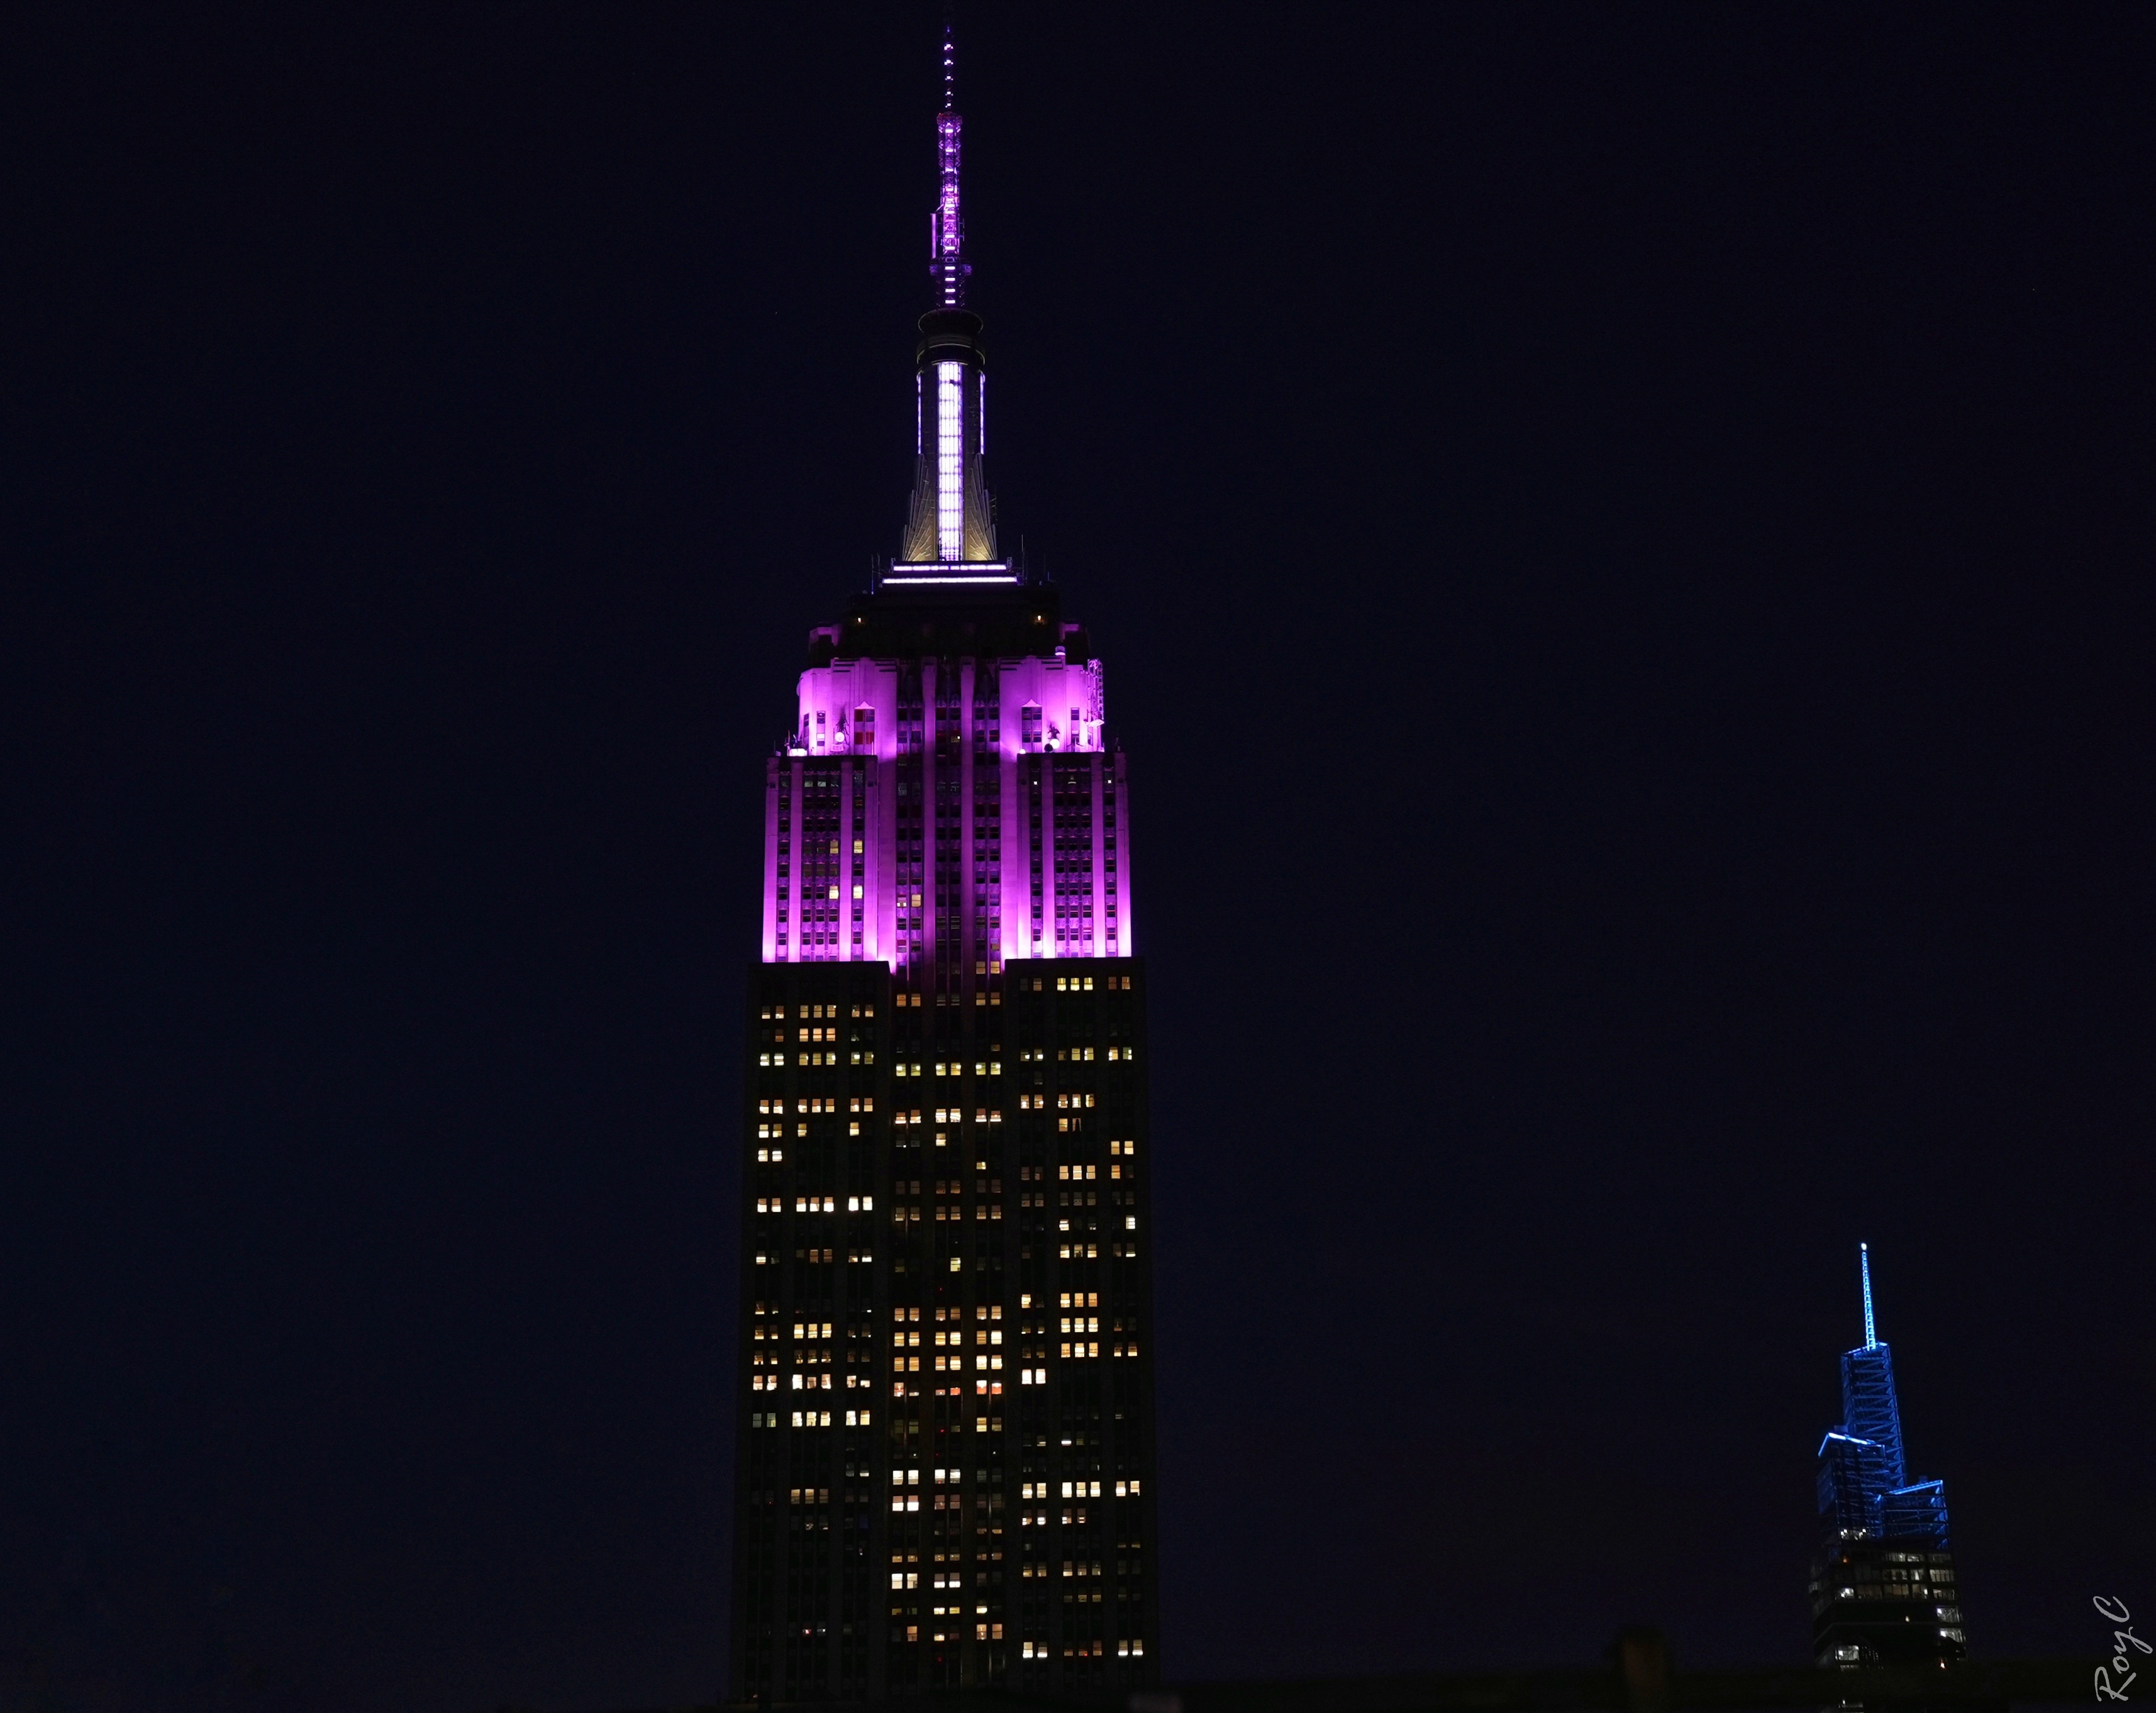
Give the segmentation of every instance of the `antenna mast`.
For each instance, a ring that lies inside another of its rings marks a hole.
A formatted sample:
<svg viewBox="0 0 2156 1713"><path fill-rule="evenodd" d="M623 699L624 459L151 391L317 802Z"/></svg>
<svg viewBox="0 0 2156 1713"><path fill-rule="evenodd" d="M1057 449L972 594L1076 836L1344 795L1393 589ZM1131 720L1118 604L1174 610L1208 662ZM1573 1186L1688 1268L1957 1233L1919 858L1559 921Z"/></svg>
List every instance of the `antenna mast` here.
<svg viewBox="0 0 2156 1713"><path fill-rule="evenodd" d="M954 28L947 13L942 43L943 102L937 123L941 186L937 204L932 218L932 272L937 282L938 308L954 309L963 307L965 280L971 269L963 259L963 228L960 194L960 145L963 119L956 110Z"/></svg>
<svg viewBox="0 0 2156 1713"><path fill-rule="evenodd" d="M1873 1300L1868 1261L1868 1244L1860 1243L1860 1259L1861 1273L1865 1335L1865 1346L1867 1350L1877 1348L1874 1318Z"/></svg>

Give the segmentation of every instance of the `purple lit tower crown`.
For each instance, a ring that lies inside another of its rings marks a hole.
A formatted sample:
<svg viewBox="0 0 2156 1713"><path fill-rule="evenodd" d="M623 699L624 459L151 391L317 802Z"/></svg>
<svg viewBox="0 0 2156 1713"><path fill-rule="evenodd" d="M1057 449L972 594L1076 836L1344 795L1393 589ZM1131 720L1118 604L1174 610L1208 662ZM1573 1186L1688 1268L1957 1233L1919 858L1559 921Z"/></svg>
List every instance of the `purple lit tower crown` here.
<svg viewBox="0 0 2156 1713"><path fill-rule="evenodd" d="M961 117L952 108L947 95L937 124L941 191L931 222L935 306L921 318L916 367L916 475L901 551L839 624L814 629L793 732L769 764L761 956L765 962L882 961L909 986L998 975L1007 962L1033 958L1130 957L1132 946L1123 759L1104 746L1103 671L1079 625L1063 622L1057 591L997 552L994 510L985 478L985 362L980 318L963 306L968 278L959 196Z"/></svg>
<svg viewBox="0 0 2156 1713"><path fill-rule="evenodd" d="M813 631L793 730L767 765L761 958L747 974L731 1696L735 1702L875 1702L902 1694L980 1686L1089 1694L1143 1687L1158 1673L1146 969L1133 954L1125 767L1104 741L1102 669L1052 587L999 554L986 473L982 322L968 308L959 192L961 121L950 95L948 36L931 262L934 289L916 350L916 480L901 548L835 623Z"/></svg>

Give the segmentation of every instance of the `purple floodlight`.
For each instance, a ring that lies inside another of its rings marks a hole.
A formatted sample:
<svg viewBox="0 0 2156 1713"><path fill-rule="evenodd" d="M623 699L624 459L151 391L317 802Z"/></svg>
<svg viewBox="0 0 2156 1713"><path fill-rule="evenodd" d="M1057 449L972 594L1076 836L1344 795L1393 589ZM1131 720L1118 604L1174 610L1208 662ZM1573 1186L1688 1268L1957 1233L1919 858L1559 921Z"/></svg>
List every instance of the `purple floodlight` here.
<svg viewBox="0 0 2156 1713"><path fill-rule="evenodd" d="M1010 654L930 649L860 654L835 625L814 633L829 650L798 680L798 726L768 764L762 953L767 962L881 962L902 973L928 968L993 977L1011 961L1131 957L1133 952L1127 782L1122 757L1106 743L1101 662L1069 658L1067 626L1030 639ZM916 372L916 475L901 551L877 577L874 597L901 614L962 591L1000 605L1024 580L1012 561L999 557L985 472L985 377L978 317L962 306L965 277L958 183L962 122L954 105L952 39L946 31L944 105L937 120L942 195L932 215L932 259L939 301L921 319ZM931 802L938 838L923 837Z"/></svg>
<svg viewBox="0 0 2156 1713"><path fill-rule="evenodd" d="M897 969L928 961L938 940L959 964L996 972L1007 962L1035 957L1122 957L1134 952L1127 787L1122 757L1106 745L1102 664L1035 654L995 661L927 659L919 662L913 708L935 709L943 675L956 673L949 748L930 742L905 717L904 664L896 659L841 658L800 674L797 731L769 763L761 951L765 962L883 962ZM950 783L961 849L988 848L987 871L939 894L936 869L905 865L899 819L909 789L937 798L938 779ZM1059 828L1052 864L1027 864L1029 829L1045 822ZM893 582L959 582L928 574Z"/></svg>

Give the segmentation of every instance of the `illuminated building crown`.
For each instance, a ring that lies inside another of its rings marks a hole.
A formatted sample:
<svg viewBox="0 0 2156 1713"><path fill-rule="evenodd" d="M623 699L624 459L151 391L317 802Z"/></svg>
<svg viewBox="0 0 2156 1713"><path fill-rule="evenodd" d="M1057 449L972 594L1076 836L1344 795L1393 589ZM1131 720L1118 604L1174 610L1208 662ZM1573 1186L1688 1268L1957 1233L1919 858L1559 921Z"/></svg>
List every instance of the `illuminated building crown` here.
<svg viewBox="0 0 2156 1713"><path fill-rule="evenodd" d="M995 522L984 473L985 377L979 317L967 307L952 43L943 37L944 100L936 120L940 189L931 229L934 305L921 317L916 358L916 478L903 549L849 605L841 623L816 627L798 687L796 724L770 764L762 954L766 962L885 962L904 988L993 998L1011 962L1133 957L1125 760L1106 735L1103 667L1082 624L1065 621L1059 590L997 555Z"/></svg>
<svg viewBox="0 0 2156 1713"><path fill-rule="evenodd" d="M985 479L985 354L980 341L982 320L963 306L971 265L964 259L960 179L963 120L955 105L955 55L952 32L947 25L942 44L944 96L936 122L939 193L931 219L931 270L935 305L921 318L916 359L916 473L907 524L894 573L902 580L993 576L1009 570L998 562L993 507Z"/></svg>

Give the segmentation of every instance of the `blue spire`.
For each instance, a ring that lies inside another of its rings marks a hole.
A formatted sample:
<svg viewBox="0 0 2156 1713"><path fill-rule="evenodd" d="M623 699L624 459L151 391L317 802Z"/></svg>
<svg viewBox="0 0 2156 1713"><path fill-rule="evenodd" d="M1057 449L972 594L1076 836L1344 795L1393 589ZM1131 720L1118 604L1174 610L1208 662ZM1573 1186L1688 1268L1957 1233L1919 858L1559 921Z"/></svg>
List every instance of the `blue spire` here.
<svg viewBox="0 0 2156 1713"><path fill-rule="evenodd" d="M1891 1347L1877 1338L1867 1244L1860 1244L1860 1264L1865 1321L1864 1342L1844 1352L1840 1360L1843 1421L1820 1444L1820 1496L1822 1515L1837 1536L1878 1536L1932 1529L1931 1510L1938 1512L1937 1531L1943 1542L1943 1497L1929 1490L1911 1498ZM1924 1511L1920 1520L1911 1505Z"/></svg>
<svg viewBox="0 0 2156 1713"><path fill-rule="evenodd" d="M1877 1340L1869 1266L1868 1244L1860 1243L1860 1263L1864 1311L1864 1341L1861 1346L1847 1351L1842 1360L1845 1431L1874 1447L1881 1460L1881 1476L1883 1485L1899 1487L1905 1480L1902 1433L1890 1347Z"/></svg>

